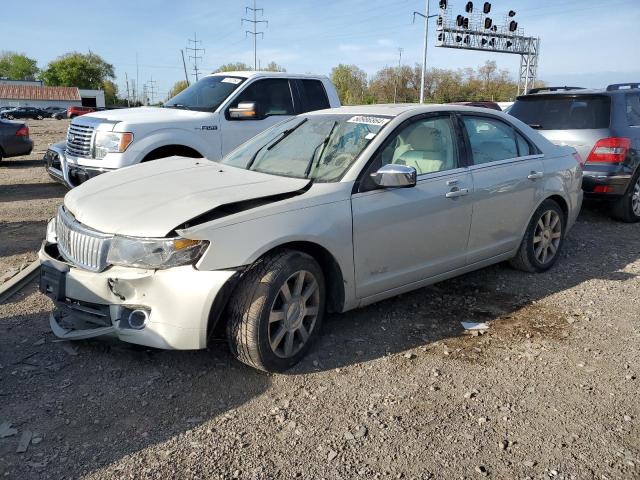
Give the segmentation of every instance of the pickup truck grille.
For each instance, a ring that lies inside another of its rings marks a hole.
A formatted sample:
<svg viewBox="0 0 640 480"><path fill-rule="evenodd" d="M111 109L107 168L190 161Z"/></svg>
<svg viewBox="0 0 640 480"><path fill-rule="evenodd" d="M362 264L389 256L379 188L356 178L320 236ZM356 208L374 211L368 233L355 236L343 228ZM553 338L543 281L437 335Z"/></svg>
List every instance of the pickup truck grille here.
<svg viewBox="0 0 640 480"><path fill-rule="evenodd" d="M91 156L91 146L94 128L89 126L76 125L72 123L69 127L67 137L66 150L71 156L90 158Z"/></svg>
<svg viewBox="0 0 640 480"><path fill-rule="evenodd" d="M103 270L107 267L107 256L112 236L101 233L91 229L81 224L61 206L58 211L56 222L56 233L58 244L58 249L61 255L68 261L79 267L90 271L99 272Z"/></svg>

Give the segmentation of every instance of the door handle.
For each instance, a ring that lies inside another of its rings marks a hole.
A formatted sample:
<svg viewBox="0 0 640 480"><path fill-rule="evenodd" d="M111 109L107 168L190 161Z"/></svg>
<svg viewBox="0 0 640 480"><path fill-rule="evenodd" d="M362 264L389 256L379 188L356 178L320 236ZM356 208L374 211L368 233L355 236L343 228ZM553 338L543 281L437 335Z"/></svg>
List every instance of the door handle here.
<svg viewBox="0 0 640 480"><path fill-rule="evenodd" d="M451 179L446 182L446 185L449 186L457 185L459 183L459 179L455 178L456 179Z"/></svg>
<svg viewBox="0 0 640 480"><path fill-rule="evenodd" d="M535 171L531 171L529 175L526 177L530 180L535 180L543 178L544 174L543 172Z"/></svg>
<svg viewBox="0 0 640 480"><path fill-rule="evenodd" d="M450 191L446 193L445 197L448 198L455 198L467 195L469 192L467 188L463 188L461 189L456 187Z"/></svg>

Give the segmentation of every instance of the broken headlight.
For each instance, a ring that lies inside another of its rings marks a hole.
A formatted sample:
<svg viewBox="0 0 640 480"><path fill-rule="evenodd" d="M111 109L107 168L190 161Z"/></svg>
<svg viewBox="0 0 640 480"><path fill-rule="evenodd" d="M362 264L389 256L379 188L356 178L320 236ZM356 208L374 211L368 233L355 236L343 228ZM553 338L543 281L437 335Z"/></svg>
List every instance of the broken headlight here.
<svg viewBox="0 0 640 480"><path fill-rule="evenodd" d="M158 269L165 269L182 265L191 264L199 258L209 243L205 241L193 240L178 237L166 239L141 238L118 236L114 236L111 242L107 259L108 264L132 267Z"/></svg>

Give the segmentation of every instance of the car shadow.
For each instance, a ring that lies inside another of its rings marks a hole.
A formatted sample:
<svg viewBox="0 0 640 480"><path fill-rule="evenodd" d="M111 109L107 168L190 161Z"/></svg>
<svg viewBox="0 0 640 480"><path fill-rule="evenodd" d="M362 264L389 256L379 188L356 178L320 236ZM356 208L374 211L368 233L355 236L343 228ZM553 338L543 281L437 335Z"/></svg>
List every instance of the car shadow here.
<svg viewBox="0 0 640 480"><path fill-rule="evenodd" d="M0 164L0 169L12 169L25 168L40 167L44 167L45 163L44 159L27 159L25 160L8 158L10 159L3 159L2 164Z"/></svg>
<svg viewBox="0 0 640 480"><path fill-rule="evenodd" d="M40 183L9 185L4 185L0 186L0 203L4 203L22 201L41 199L63 198L68 190L61 184L52 181L48 183Z"/></svg>
<svg viewBox="0 0 640 480"><path fill-rule="evenodd" d="M104 339L57 343L48 328L48 312L41 311L30 315L0 317L0 378L0 401L3 405L3 416L21 431L29 428L48 440L34 449L40 456L27 462L15 450L18 439L0 441L0 469L14 478L38 478L45 470L50 477L78 477L101 468L152 445L164 442L225 414L271 389L272 377L242 364L232 358L224 341L215 342L207 351L160 351ZM434 349L449 357L482 361L481 339L465 334L460 321L489 322L489 338L505 330L518 341L528 335L551 337L560 341L567 335L566 313L534 303L542 298L592 279L605 279L623 282L633 276L623 269L640 256L637 246L637 226L615 222L596 211L587 210L581 215L580 220L567 239L562 257L553 269L543 275L524 274L504 265L497 265L350 312L327 317L319 341L303 361L285 374L285 379L377 360L387 356L399 356L398 361L410 361L412 349ZM584 233L598 228L614 230L613 240L605 252L598 242L584 239ZM32 285L23 302L28 303L37 295ZM99 439L93 432L100 430Z"/></svg>

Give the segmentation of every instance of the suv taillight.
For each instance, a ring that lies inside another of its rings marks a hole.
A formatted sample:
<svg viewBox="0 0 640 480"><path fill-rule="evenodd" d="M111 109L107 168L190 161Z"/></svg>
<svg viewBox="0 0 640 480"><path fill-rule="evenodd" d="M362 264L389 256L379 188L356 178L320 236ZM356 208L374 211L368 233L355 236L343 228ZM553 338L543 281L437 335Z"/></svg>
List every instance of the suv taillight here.
<svg viewBox="0 0 640 480"><path fill-rule="evenodd" d="M16 131L15 135L19 137L29 137L29 130L27 126L22 126Z"/></svg>
<svg viewBox="0 0 640 480"><path fill-rule="evenodd" d="M595 145L587 158L587 163L623 163L631 146L631 142L629 138L614 137L610 137L599 140Z"/></svg>

